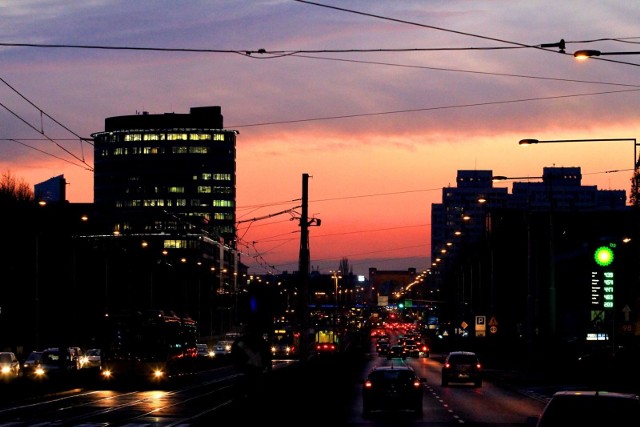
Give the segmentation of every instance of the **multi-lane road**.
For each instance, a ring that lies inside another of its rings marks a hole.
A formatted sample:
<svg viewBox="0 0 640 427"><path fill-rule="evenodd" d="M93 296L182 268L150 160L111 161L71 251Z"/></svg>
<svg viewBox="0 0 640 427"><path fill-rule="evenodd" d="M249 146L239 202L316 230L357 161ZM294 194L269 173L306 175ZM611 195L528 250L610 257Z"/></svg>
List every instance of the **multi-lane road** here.
<svg viewBox="0 0 640 427"><path fill-rule="evenodd" d="M544 406L545 396L532 390L516 390L486 378L481 389L465 384L440 387L441 362L438 357L400 360L382 358L373 353L356 353L318 359L302 364L276 361L273 370L248 394L239 385L244 378L231 366L220 366L191 375L177 378L161 387L141 384L115 387L101 382L83 381L79 384L67 383L59 386L31 384L2 384L2 402L0 406L0 425L23 426L42 425L111 426L190 426L227 424L232 421L240 425L350 425L406 425L437 426L477 423L484 425L526 425L528 417L537 415ZM362 414L361 381L373 365L407 362L426 380L424 398L424 414L418 417L410 413L396 412L381 412L365 419ZM19 387L22 393L11 393Z"/></svg>

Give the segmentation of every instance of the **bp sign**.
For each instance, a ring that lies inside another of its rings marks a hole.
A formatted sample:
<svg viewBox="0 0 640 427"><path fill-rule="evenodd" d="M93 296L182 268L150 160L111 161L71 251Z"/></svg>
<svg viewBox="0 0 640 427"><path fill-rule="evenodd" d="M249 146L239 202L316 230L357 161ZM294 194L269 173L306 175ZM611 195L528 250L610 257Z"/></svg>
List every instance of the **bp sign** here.
<svg viewBox="0 0 640 427"><path fill-rule="evenodd" d="M614 254L611 248L607 246L600 246L595 250L594 255L594 259L597 264L602 267L607 267L612 263L614 258Z"/></svg>
<svg viewBox="0 0 640 427"><path fill-rule="evenodd" d="M591 275L591 306L592 310L609 309L613 309L614 305L614 273L613 269L614 253L612 248L616 248L614 244L607 246L600 246L594 251L593 258L596 265L593 269Z"/></svg>

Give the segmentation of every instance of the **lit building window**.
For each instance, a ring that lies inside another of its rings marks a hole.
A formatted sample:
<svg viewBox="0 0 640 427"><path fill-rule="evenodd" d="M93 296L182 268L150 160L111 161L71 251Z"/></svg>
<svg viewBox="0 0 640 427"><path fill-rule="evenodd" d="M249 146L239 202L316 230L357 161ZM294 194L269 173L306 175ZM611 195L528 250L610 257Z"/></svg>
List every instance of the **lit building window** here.
<svg viewBox="0 0 640 427"><path fill-rule="evenodd" d="M188 152L192 154L206 154L208 151L207 147L197 146L193 147L189 147Z"/></svg>

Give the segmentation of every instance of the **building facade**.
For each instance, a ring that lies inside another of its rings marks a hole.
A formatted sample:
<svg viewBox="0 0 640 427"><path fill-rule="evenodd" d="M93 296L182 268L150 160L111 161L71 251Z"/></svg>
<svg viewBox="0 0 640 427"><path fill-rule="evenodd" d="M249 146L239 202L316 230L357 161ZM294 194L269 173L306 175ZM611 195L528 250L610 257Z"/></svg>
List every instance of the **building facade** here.
<svg viewBox="0 0 640 427"><path fill-rule="evenodd" d="M185 313L199 321L204 334L208 335L228 329L236 322L238 310L234 310L242 277L246 271L236 247L236 131L224 129L220 106L192 107L188 114L152 114L146 113L106 118L104 131L94 133L94 205L99 233L84 236L87 242L102 251L109 262L105 276L105 312L115 307L129 309L150 308Z"/></svg>
<svg viewBox="0 0 640 427"><path fill-rule="evenodd" d="M105 119L105 131L92 134L95 144L94 200L97 209L112 218L112 231L117 233L182 236L203 231L216 241L235 242L236 168L236 131L223 129L223 118L220 107L192 107L189 114L166 113L153 115L145 112L139 115L113 117ZM168 247L183 244L179 242L166 242Z"/></svg>

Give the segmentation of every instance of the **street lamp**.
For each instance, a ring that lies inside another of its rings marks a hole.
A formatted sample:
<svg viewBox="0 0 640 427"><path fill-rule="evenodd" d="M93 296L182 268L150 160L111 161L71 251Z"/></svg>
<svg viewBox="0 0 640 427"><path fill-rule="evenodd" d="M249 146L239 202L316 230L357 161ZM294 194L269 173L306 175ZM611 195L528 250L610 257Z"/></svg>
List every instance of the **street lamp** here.
<svg viewBox="0 0 640 427"><path fill-rule="evenodd" d="M332 276L335 282L335 290L334 297L335 301L334 312L334 326L337 326L338 322L337 323L338 313L338 280L343 276L339 276L340 271L332 271L333 275Z"/></svg>
<svg viewBox="0 0 640 427"><path fill-rule="evenodd" d="M629 141L633 142L634 146L634 154L633 169L635 173L638 167L637 146L638 148L637 138L621 138L579 139L571 139L549 140L542 140L534 139L528 138L530 139L522 139L519 141L519 145L528 145L546 143L559 143L582 142L610 142Z"/></svg>
<svg viewBox="0 0 640 427"><path fill-rule="evenodd" d="M526 251L527 256L526 260L527 270L526 276L527 290L525 310L526 316L525 334L528 356L527 362L531 364L534 351L535 322L536 318L535 313L536 303L534 297L533 275L532 262L532 241L531 218L531 194L529 190L527 197L526 209L524 212L527 244ZM553 258L550 261L550 308L549 312L550 318L550 325L553 332L555 321L555 284L553 265ZM541 179L545 178L541 176L533 176L511 177L497 175L492 177L492 181ZM553 239L550 235L550 256L553 256ZM552 227L553 223L550 214L550 234L552 231ZM549 204L551 205L551 196Z"/></svg>
<svg viewBox="0 0 640 427"><path fill-rule="evenodd" d="M634 51L610 52L604 52L597 50L578 50L573 54L576 59L586 59L590 57L598 56L619 55L636 55L640 54L640 52Z"/></svg>

